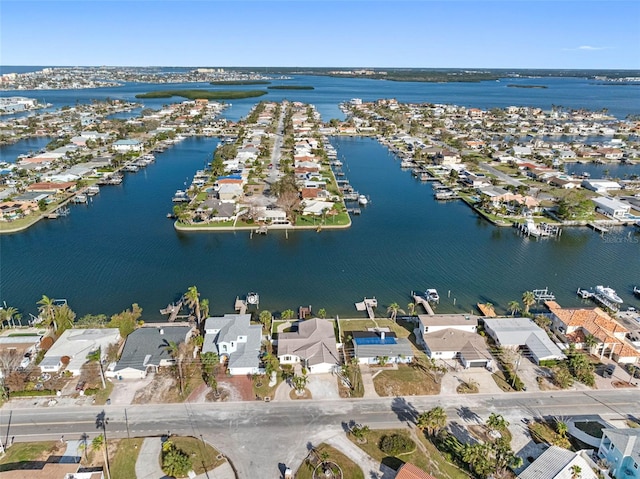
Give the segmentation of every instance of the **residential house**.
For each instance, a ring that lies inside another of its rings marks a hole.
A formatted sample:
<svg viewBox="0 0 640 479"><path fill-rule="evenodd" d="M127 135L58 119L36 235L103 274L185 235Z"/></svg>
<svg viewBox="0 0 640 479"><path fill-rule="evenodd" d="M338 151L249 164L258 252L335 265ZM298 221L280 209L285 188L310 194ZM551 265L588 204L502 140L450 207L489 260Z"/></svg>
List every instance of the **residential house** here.
<svg viewBox="0 0 640 479"><path fill-rule="evenodd" d="M484 325L486 333L495 341L498 346L510 349L514 349L525 348L530 354L532 359L539 365L540 361L549 360L560 360L567 359L558 346L551 341L547 333L529 318L515 317L509 318L483 318Z"/></svg>
<svg viewBox="0 0 640 479"><path fill-rule="evenodd" d="M438 359L445 360L458 359L465 368L478 367L493 368L493 359L487 347L483 338L474 332L453 328L438 329L433 332L428 332L416 337L419 344L423 346L427 355L432 359Z"/></svg>
<svg viewBox="0 0 640 479"><path fill-rule="evenodd" d="M609 466L609 472L613 477L629 479L636 479L640 478L640 429L618 429L604 428L602 432L601 442L597 453L600 458L605 460Z"/></svg>
<svg viewBox="0 0 640 479"><path fill-rule="evenodd" d="M60 371L66 362L66 371L76 376L80 375L82 366L87 362L87 356L95 351L100 350L103 357L106 357L107 350L110 345L118 343L121 339L118 328L96 328L94 329L67 329L46 353L39 365L43 372L55 373Z"/></svg>
<svg viewBox="0 0 640 479"><path fill-rule="evenodd" d="M630 214L631 206L614 198L604 197L596 197L591 199L596 206L596 211L614 219L620 220L626 218Z"/></svg>
<svg viewBox="0 0 640 479"><path fill-rule="evenodd" d="M143 145L140 141L133 139L123 139L115 141L112 145L113 150L117 152L123 153L132 152L139 152L143 150Z"/></svg>
<svg viewBox="0 0 640 479"><path fill-rule="evenodd" d="M395 333L385 330L387 328L380 328L376 330L364 331L355 331L350 333L354 347L354 355L360 364L378 364L384 360L385 364L392 363L408 363L413 359L414 353L410 342L405 338L397 338Z"/></svg>
<svg viewBox="0 0 640 479"><path fill-rule="evenodd" d="M410 463L404 463L397 471L396 479L436 479L435 477L429 474Z"/></svg>
<svg viewBox="0 0 640 479"><path fill-rule="evenodd" d="M189 340L193 327L176 323L156 325L147 324L135 330L128 336L120 358L114 368L110 367L106 374L108 376L129 379L140 379L146 377L149 372L157 372L159 367L172 366L175 362L169 351L169 345L175 342L176 346Z"/></svg>
<svg viewBox="0 0 640 479"><path fill-rule="evenodd" d="M590 458L588 452L584 450L575 452L552 445L519 475L517 479L573 479L577 477L581 479L597 479L597 476L593 470L596 466ZM579 469L580 473L578 477L573 473Z"/></svg>
<svg viewBox="0 0 640 479"><path fill-rule="evenodd" d="M591 352L603 358L607 353L609 358L621 363L637 363L640 353L629 343L624 338L629 331L600 308L562 308L556 301L548 301L544 303L549 310L552 322L551 326L553 330L565 337L568 342L573 343L579 348L586 347L586 337L591 336L598 342Z"/></svg>
<svg viewBox="0 0 640 479"><path fill-rule="evenodd" d="M621 189L621 185L615 181L599 179L584 179L580 185L584 188L602 194L612 190L617 190Z"/></svg>
<svg viewBox="0 0 640 479"><path fill-rule="evenodd" d="M260 358L262 335L262 326L258 324L250 324L251 314L226 314L221 317L208 317L205 322L205 335L202 353L215 352L220 357L220 362L225 364L229 374L236 375L257 374L261 372L260 365Z"/></svg>
<svg viewBox="0 0 640 479"><path fill-rule="evenodd" d="M311 373L328 373L339 367L340 361L337 349L334 325L334 321L323 319L315 318L297 322L297 331L278 334L277 342L278 358L281 364L300 364Z"/></svg>
<svg viewBox="0 0 640 479"><path fill-rule="evenodd" d="M478 324L478 316L471 314L440 314L432 315L418 314L419 327L415 330L416 339L425 334L439 331L447 329L454 329L471 333L476 333Z"/></svg>
<svg viewBox="0 0 640 479"><path fill-rule="evenodd" d="M104 474L101 467L84 467L79 464L81 457L77 456L77 462L58 462L59 458L50 458L51 462L47 461L31 461L28 468L8 470L3 470L2 475L2 479L104 479Z"/></svg>

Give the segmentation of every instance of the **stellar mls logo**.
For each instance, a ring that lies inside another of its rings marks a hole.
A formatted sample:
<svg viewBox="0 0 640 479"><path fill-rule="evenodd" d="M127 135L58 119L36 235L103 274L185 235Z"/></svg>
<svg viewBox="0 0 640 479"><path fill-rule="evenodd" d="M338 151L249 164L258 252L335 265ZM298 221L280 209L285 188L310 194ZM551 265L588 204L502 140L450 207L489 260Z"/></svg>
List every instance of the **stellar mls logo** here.
<svg viewBox="0 0 640 479"><path fill-rule="evenodd" d="M631 243L635 244L640 243L640 240L637 235L633 235L630 231L628 234L606 234L602 236L603 243L614 244Z"/></svg>

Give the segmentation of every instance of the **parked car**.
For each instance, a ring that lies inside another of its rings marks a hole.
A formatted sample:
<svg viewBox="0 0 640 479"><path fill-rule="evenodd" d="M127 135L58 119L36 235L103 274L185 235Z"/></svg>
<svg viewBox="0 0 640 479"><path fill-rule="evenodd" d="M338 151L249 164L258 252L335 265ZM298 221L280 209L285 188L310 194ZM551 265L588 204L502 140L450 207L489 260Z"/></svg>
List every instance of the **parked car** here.
<svg viewBox="0 0 640 479"><path fill-rule="evenodd" d="M616 369L616 365L614 364L608 364L603 371L602 375L604 378L608 378L612 377Z"/></svg>
<svg viewBox="0 0 640 479"><path fill-rule="evenodd" d="M75 391L84 391L86 385L86 381L82 380L80 380L77 384L75 389L77 390Z"/></svg>

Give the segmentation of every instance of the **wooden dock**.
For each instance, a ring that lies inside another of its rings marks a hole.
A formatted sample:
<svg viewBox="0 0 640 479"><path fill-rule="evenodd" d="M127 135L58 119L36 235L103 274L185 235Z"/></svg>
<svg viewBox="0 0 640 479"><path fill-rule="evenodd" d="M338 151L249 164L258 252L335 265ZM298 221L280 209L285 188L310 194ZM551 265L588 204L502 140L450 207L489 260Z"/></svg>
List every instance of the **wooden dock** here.
<svg viewBox="0 0 640 479"><path fill-rule="evenodd" d="M416 305L419 304L423 307L428 315L435 315L435 314L431 306L425 297L419 295L412 291L411 295L413 300Z"/></svg>
<svg viewBox="0 0 640 479"><path fill-rule="evenodd" d="M235 300L234 309L234 310L240 314L246 314L247 308L247 302L241 299L237 296Z"/></svg>
<svg viewBox="0 0 640 479"><path fill-rule="evenodd" d="M496 314L494 308L490 304L486 303L477 303L477 307L485 317L496 317Z"/></svg>
<svg viewBox="0 0 640 479"><path fill-rule="evenodd" d="M376 298L367 298L365 297L363 301L355 303L356 311L366 311L369 319L374 319L375 315L374 308L378 306Z"/></svg>
<svg viewBox="0 0 640 479"><path fill-rule="evenodd" d="M170 304L165 308L160 310L160 313L164 315L169 314L168 322L174 322L178 317L179 313L182 308L183 303L181 299L177 304Z"/></svg>

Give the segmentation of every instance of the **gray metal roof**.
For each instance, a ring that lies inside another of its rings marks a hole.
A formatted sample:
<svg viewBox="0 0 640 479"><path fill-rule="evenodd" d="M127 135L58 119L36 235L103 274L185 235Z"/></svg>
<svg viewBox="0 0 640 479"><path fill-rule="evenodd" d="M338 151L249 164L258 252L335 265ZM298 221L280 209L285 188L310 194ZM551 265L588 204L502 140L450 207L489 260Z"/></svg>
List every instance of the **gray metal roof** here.
<svg viewBox="0 0 640 479"><path fill-rule="evenodd" d="M573 475L571 468L573 465L577 465L581 468L580 479L596 479L597 477L587 462L581 457L580 452L574 452L555 446L551 446L517 477L520 479L572 479Z"/></svg>
<svg viewBox="0 0 640 479"><path fill-rule="evenodd" d="M169 325L161 327L142 327L132 332L127 338L121 357L114 370L116 372L127 368L131 368L136 370L145 371L147 365L151 365L158 366L161 360L171 358L167 350L167 345L172 342L178 344L185 341L187 335L192 328L189 326L171 326Z"/></svg>

